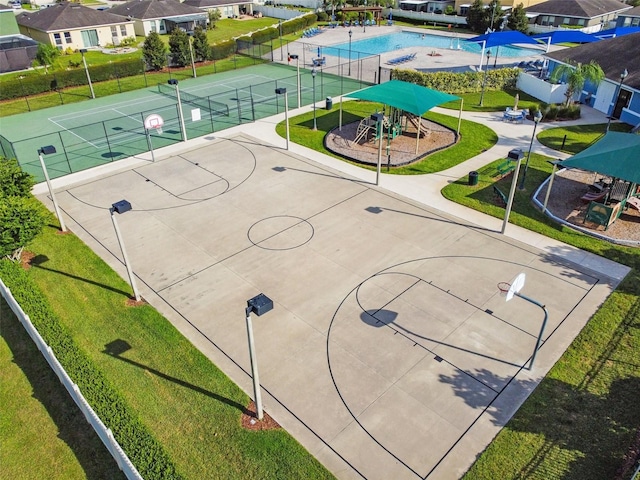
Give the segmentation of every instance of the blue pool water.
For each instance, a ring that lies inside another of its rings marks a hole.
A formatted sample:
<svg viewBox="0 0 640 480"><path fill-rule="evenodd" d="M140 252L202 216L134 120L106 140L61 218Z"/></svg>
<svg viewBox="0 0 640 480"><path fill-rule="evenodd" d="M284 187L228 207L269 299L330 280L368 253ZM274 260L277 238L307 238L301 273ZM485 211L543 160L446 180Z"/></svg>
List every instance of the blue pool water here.
<svg viewBox="0 0 640 480"><path fill-rule="evenodd" d="M467 42L460 38L453 38L441 36L408 32L401 32L351 42L351 56L353 60L365 55L375 55L410 47L430 47L448 49L459 49L473 53L481 53L482 47L478 44ZM533 49L508 46L500 46L498 54L501 57L523 57L543 53L543 49ZM322 55L337 56L344 58L348 57L349 41L345 43L321 48ZM491 54L495 58L497 47L490 47Z"/></svg>

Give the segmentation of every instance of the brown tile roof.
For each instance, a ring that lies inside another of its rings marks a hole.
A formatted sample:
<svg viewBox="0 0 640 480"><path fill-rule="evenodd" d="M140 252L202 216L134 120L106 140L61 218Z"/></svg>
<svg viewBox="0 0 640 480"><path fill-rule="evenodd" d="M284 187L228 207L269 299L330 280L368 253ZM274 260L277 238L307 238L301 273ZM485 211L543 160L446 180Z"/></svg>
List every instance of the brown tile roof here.
<svg viewBox="0 0 640 480"><path fill-rule="evenodd" d="M548 0L546 1L526 8L525 11L529 13L533 13L582 18L593 18L620 11L628 10L632 7L617 0Z"/></svg>
<svg viewBox="0 0 640 480"><path fill-rule="evenodd" d="M592 60L599 64L607 78L615 82L619 82L622 71L627 68L628 74L625 80L624 84L640 91L640 33L635 33L569 48L545 54L548 57L566 63L588 63Z"/></svg>
<svg viewBox="0 0 640 480"><path fill-rule="evenodd" d="M167 18L185 15L201 14L206 15L206 13L195 7L181 3L176 0L133 0L121 5L113 7L109 10L113 13L141 20L146 20Z"/></svg>
<svg viewBox="0 0 640 480"><path fill-rule="evenodd" d="M86 7L76 3L64 2L37 11L20 13L16 18L18 24L30 28L46 32L68 30L90 27L127 23L127 18L104 11L100 11Z"/></svg>

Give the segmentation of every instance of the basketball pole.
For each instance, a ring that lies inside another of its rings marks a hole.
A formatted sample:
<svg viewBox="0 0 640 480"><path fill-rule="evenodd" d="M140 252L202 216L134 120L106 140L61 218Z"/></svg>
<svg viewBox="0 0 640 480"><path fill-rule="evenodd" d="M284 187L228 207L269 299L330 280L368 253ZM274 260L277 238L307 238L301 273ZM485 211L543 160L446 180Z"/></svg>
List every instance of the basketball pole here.
<svg viewBox="0 0 640 480"><path fill-rule="evenodd" d="M544 314L544 318L538 335L531 359L527 370L532 370L538 350L539 350L544 332L547 323L548 317L548 312L545 305L543 305L537 301L518 292L513 292L514 295L539 307L543 310Z"/></svg>

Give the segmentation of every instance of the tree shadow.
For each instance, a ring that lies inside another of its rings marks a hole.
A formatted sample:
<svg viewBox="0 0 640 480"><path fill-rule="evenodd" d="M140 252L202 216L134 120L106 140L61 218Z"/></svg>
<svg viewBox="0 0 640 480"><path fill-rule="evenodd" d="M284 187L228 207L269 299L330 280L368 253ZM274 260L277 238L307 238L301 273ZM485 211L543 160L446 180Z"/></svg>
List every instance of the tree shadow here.
<svg viewBox="0 0 640 480"><path fill-rule="evenodd" d="M163 379L174 383L209 397L217 401L230 406L244 413L248 412L244 406L228 398L178 378L173 377L147 365L143 364L131 359L122 356L123 354L132 349L131 345L123 339L117 339L105 345L103 353L153 374Z"/></svg>
<svg viewBox="0 0 640 480"><path fill-rule="evenodd" d="M32 397L43 405L58 430L58 437L67 444L72 451L88 479L126 479L117 464L88 422L69 394L38 349L22 325L12 313L4 301L0 299L0 332L12 353L13 361L23 372L29 381L32 389Z"/></svg>

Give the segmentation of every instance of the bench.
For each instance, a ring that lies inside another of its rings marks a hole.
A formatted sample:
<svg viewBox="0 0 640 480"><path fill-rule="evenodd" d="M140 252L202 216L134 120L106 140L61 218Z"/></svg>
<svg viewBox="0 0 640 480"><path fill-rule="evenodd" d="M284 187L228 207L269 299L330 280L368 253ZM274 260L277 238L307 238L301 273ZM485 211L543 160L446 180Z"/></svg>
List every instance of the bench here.
<svg viewBox="0 0 640 480"><path fill-rule="evenodd" d="M502 206L506 207L508 201L507 197L498 187L494 185L493 188L494 193L496 200L498 200L502 202Z"/></svg>
<svg viewBox="0 0 640 480"><path fill-rule="evenodd" d="M508 159L498 165L497 168L497 173L500 177L504 177L505 176L514 170L515 170L515 164L509 159Z"/></svg>

